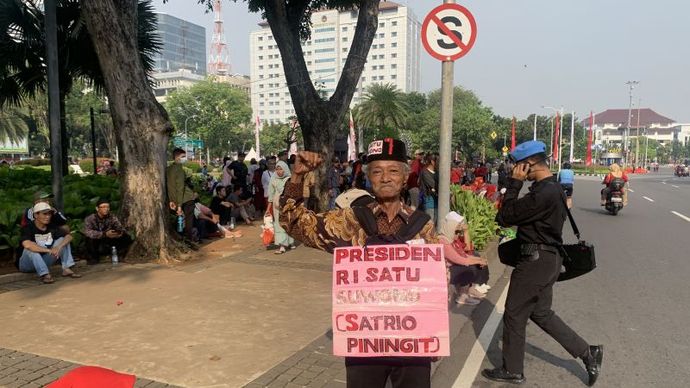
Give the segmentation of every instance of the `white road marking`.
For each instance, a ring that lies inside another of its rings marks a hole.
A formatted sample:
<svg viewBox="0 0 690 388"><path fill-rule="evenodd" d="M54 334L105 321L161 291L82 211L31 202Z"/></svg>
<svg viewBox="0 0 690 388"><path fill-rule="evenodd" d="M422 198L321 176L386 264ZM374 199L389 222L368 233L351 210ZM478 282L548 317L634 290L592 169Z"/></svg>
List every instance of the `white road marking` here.
<svg viewBox="0 0 690 388"><path fill-rule="evenodd" d="M643 198L651 202L654 202L654 200L648 197L644 196L643 197Z"/></svg>
<svg viewBox="0 0 690 388"><path fill-rule="evenodd" d="M689 222L690 222L690 217L688 217L682 214L675 211L671 211L671 213Z"/></svg>
<svg viewBox="0 0 690 388"><path fill-rule="evenodd" d="M496 303L495 308L486 322L479 336L475 342L469 355L465 362L463 367L452 388L470 388L473 384L480 370L483 361L486 356L486 352L501 321L504 310L505 302L509 286L509 282Z"/></svg>
<svg viewBox="0 0 690 388"><path fill-rule="evenodd" d="M628 191L634 193L634 190L630 189L628 189Z"/></svg>
<svg viewBox="0 0 690 388"><path fill-rule="evenodd" d="M671 187L678 188L680 187L676 185L672 185L673 186Z"/></svg>
<svg viewBox="0 0 690 388"><path fill-rule="evenodd" d="M664 181L661 183L665 185L668 183L665 181Z"/></svg>

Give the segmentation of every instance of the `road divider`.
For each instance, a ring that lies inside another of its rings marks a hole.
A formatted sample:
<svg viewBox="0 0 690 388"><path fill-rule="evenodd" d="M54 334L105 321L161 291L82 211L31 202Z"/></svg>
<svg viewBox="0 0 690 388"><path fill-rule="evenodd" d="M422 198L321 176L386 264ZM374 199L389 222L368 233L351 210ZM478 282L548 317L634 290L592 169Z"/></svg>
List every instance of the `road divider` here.
<svg viewBox="0 0 690 388"><path fill-rule="evenodd" d="M650 202L655 202L654 200L646 196L643 196L643 198Z"/></svg>
<svg viewBox="0 0 690 388"><path fill-rule="evenodd" d="M688 217L682 214L675 211L671 211L671 213L683 219L688 222L690 222L690 217Z"/></svg>

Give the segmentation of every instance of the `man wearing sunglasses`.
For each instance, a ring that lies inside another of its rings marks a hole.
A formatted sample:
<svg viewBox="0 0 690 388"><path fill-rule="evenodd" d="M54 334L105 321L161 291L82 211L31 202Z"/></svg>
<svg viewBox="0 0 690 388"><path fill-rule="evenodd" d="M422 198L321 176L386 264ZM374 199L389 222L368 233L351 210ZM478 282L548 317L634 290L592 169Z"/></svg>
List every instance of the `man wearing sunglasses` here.
<svg viewBox="0 0 690 388"><path fill-rule="evenodd" d="M588 373L588 385L592 386L598 378L603 356L603 346L591 346L560 319L551 308L553 295L553 286L559 275L562 263L559 248L562 243L562 231L567 213L565 194L546 163L546 145L539 141L528 141L517 146L509 155L515 166L507 183L505 196L496 218L498 224L505 227L518 226L517 237L521 242L519 261L512 273L503 318L503 365L497 368L483 370L482 375L491 380L518 384L525 381L523 370L527 320L530 319L562 345L573 357L582 359ZM518 198L521 189L525 180L533 181L528 193Z"/></svg>
<svg viewBox="0 0 690 388"><path fill-rule="evenodd" d="M37 202L33 208L34 221L22 228L20 241L23 250L17 264L20 272L36 272L43 283L49 284L55 282L50 274L49 267L59 259L62 266L62 276L76 278L82 277L71 269L75 265L71 252L70 242L72 241L72 235L59 227L50 224L55 211L47 202Z"/></svg>

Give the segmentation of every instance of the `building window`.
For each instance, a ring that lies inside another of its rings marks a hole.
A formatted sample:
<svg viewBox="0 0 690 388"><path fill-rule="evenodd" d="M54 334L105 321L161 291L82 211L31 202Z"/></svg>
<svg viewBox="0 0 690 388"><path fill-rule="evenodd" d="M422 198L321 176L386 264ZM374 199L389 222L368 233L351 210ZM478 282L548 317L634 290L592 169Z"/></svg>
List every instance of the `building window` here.
<svg viewBox="0 0 690 388"><path fill-rule="evenodd" d="M342 40L342 42L347 42L348 41L348 37L343 37Z"/></svg>
<svg viewBox="0 0 690 388"><path fill-rule="evenodd" d="M392 26L397 26L398 24L398 22L396 21L392 21Z"/></svg>
<svg viewBox="0 0 690 388"><path fill-rule="evenodd" d="M375 71L377 68L376 64L375 66L374 64L371 68L372 71Z"/></svg>
<svg viewBox="0 0 690 388"><path fill-rule="evenodd" d="M391 58L397 58L397 53L391 53Z"/></svg>
<svg viewBox="0 0 690 388"><path fill-rule="evenodd" d="M348 27L346 26L345 26L341 28L342 32L346 32L348 31Z"/></svg>
<svg viewBox="0 0 690 388"><path fill-rule="evenodd" d="M258 39L258 41L263 41L263 36L259 36Z"/></svg>
<svg viewBox="0 0 690 388"><path fill-rule="evenodd" d="M310 66L312 63L312 61L307 61L307 65Z"/></svg>
<svg viewBox="0 0 690 388"><path fill-rule="evenodd" d="M324 63L335 62L335 58L320 58L322 59L317 59L313 62L318 63Z"/></svg>
<svg viewBox="0 0 690 388"><path fill-rule="evenodd" d="M380 44L379 47L381 49L385 48L385 44Z"/></svg>
<svg viewBox="0 0 690 388"><path fill-rule="evenodd" d="M374 44L370 47L373 49L377 49L378 45Z"/></svg>
<svg viewBox="0 0 690 388"><path fill-rule="evenodd" d="M397 64L391 64L391 68L394 69L398 68L397 67Z"/></svg>
<svg viewBox="0 0 690 388"><path fill-rule="evenodd" d="M263 50L263 46L258 46L258 50L261 50L259 51Z"/></svg>
<svg viewBox="0 0 690 388"><path fill-rule="evenodd" d="M391 47L395 48L396 46L397 48L397 42L393 42L392 44L391 42Z"/></svg>
<svg viewBox="0 0 690 388"><path fill-rule="evenodd" d="M385 23L384 22L380 22L382 23L379 23L379 28L381 28L385 27Z"/></svg>
<svg viewBox="0 0 690 388"><path fill-rule="evenodd" d="M335 72L335 68L330 68L328 69L319 69L314 72L318 73L331 73Z"/></svg>
<svg viewBox="0 0 690 388"><path fill-rule="evenodd" d="M391 31L391 37L397 37L397 32L393 31L392 33Z"/></svg>
<svg viewBox="0 0 690 388"><path fill-rule="evenodd" d="M264 79L264 75L262 74L260 75L259 76L260 79Z"/></svg>
<svg viewBox="0 0 690 388"><path fill-rule="evenodd" d="M336 50L333 48L324 48L320 49L315 49L314 52L316 53L320 53L333 52Z"/></svg>
<svg viewBox="0 0 690 388"><path fill-rule="evenodd" d="M262 70L264 69L264 66L263 65L259 65L259 69Z"/></svg>
<svg viewBox="0 0 690 388"><path fill-rule="evenodd" d="M361 77L361 81L364 82L366 81L366 77Z"/></svg>
<svg viewBox="0 0 690 388"><path fill-rule="evenodd" d="M261 98L264 98L264 94L259 94L260 99Z"/></svg>
<svg viewBox="0 0 690 388"><path fill-rule="evenodd" d="M378 36L379 38L383 38L385 37L385 33L379 33Z"/></svg>
<svg viewBox="0 0 690 388"><path fill-rule="evenodd" d="M344 52L348 52L348 48L344 48L343 47L342 52L346 53Z"/></svg>
<svg viewBox="0 0 690 388"><path fill-rule="evenodd" d="M315 32L318 33L334 32L335 31L335 27L323 27L325 28L321 28L315 29Z"/></svg>
<svg viewBox="0 0 690 388"><path fill-rule="evenodd" d="M335 40L335 38L333 37L328 37L330 38L325 38L317 39L313 42L318 43L334 42Z"/></svg>
<svg viewBox="0 0 690 388"><path fill-rule="evenodd" d="M392 76L391 74L391 79L397 79L397 75L393 74Z"/></svg>
<svg viewBox="0 0 690 388"><path fill-rule="evenodd" d="M273 36L269 35L268 38L268 40L273 40Z"/></svg>

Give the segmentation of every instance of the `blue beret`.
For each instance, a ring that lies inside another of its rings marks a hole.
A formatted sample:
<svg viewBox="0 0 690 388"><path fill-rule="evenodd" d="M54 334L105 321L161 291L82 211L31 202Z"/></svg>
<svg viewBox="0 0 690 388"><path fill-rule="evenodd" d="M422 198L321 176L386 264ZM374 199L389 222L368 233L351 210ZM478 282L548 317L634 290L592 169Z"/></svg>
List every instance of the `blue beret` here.
<svg viewBox="0 0 690 388"><path fill-rule="evenodd" d="M510 156L513 161L518 162L526 159L534 155L541 153L546 153L546 146L543 142L539 141L527 141L518 145L510 152Z"/></svg>

